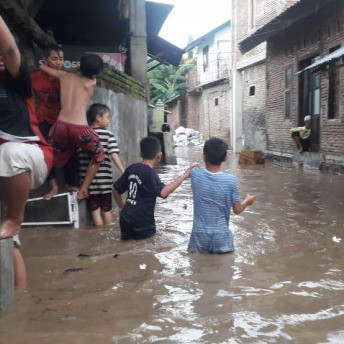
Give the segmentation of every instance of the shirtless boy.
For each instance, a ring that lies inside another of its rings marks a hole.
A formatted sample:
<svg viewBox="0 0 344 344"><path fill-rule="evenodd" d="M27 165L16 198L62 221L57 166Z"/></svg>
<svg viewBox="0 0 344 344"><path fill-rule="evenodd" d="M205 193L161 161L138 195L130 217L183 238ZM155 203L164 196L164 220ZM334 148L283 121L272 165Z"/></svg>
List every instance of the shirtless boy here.
<svg viewBox="0 0 344 344"><path fill-rule="evenodd" d="M88 125L86 117L86 108L96 85L96 78L103 70L103 61L98 55L92 54L85 54L81 57L80 64L80 71L77 73L71 73L51 68L46 65L39 67L46 73L59 79L61 87L61 111L56 122L52 127L49 135L54 149L54 166L63 167L73 154L75 147L78 146L84 151L91 154L93 157L88 167L85 178L77 194L78 199L82 199L88 197L88 188L105 156L98 136Z"/></svg>

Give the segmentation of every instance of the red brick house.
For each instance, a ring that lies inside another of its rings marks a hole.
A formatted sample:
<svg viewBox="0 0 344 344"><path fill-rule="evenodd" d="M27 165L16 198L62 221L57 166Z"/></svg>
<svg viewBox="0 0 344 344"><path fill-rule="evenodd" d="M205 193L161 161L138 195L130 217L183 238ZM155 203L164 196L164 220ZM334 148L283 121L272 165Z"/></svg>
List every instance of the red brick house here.
<svg viewBox="0 0 344 344"><path fill-rule="evenodd" d="M267 144L267 153L273 156L284 156L291 157L295 147L290 137L289 128L303 124L304 115L311 115L311 151L313 156L317 156L321 158L320 168L329 168L339 171L344 171L344 72L343 68L344 46L344 0L301 0L260 28L240 43L240 52L245 53L265 41L267 42L266 55L266 85L267 91L266 102Z"/></svg>
<svg viewBox="0 0 344 344"><path fill-rule="evenodd" d="M232 124L232 130L231 134L233 151L238 153L242 150L258 150L265 151L266 147L266 42L262 42L245 53L240 52L239 47L240 42L250 36L257 30L265 25L279 15L289 7L300 0L232 0L232 69L231 98L230 117Z"/></svg>

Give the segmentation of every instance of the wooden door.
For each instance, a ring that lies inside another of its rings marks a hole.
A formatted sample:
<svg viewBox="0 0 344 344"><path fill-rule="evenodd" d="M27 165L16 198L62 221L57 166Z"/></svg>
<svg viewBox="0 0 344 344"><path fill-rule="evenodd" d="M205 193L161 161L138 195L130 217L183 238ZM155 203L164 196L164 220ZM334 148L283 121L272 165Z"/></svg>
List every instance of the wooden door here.
<svg viewBox="0 0 344 344"><path fill-rule="evenodd" d="M307 70L299 74L299 116L298 125L303 127L304 123L304 118L307 114L311 116L311 138L310 151L317 152L320 150L320 119L321 97L321 81L320 72L315 72ZM316 57L311 58L301 61L299 66L301 70L305 68L316 61L320 57L316 56Z"/></svg>

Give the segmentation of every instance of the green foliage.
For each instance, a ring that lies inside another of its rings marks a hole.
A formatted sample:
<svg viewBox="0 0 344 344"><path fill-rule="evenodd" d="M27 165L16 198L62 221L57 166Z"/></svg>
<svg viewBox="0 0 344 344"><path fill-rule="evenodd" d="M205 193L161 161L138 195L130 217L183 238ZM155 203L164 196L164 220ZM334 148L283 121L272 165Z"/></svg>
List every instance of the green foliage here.
<svg viewBox="0 0 344 344"><path fill-rule="evenodd" d="M158 99L164 102L181 93L187 89L187 75L189 71L195 67L195 63L190 63L186 64L182 62L182 64L177 67L170 65L165 65L163 64L148 72L148 77L150 86L151 98L152 103L156 103ZM149 69L158 63L154 61L148 64Z"/></svg>

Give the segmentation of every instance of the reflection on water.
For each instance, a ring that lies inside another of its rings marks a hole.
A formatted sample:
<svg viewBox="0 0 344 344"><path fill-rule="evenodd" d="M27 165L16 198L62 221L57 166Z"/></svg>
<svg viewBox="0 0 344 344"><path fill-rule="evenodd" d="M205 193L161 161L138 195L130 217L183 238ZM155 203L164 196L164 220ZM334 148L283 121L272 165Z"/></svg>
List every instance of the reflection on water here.
<svg viewBox="0 0 344 344"><path fill-rule="evenodd" d="M25 229L22 236L23 250L29 275L29 289L25 292L17 292L16 300L0 318L0 343L260 343L344 343L344 326L343 229L344 177L271 165L259 166L237 166L237 156L231 156L223 169L237 174L242 197L248 192L256 195L256 204L242 214L231 218L236 250L234 254L216 255L188 254L186 249L192 225L192 201L190 185L188 181L166 200L158 200L156 215L159 232L154 238L139 242L120 242L117 224L112 228L79 230L55 228ZM201 158L200 148L177 148L179 166L165 166L158 168L164 182L171 182L193 161ZM77 269L81 271L62 273L67 269Z"/></svg>

